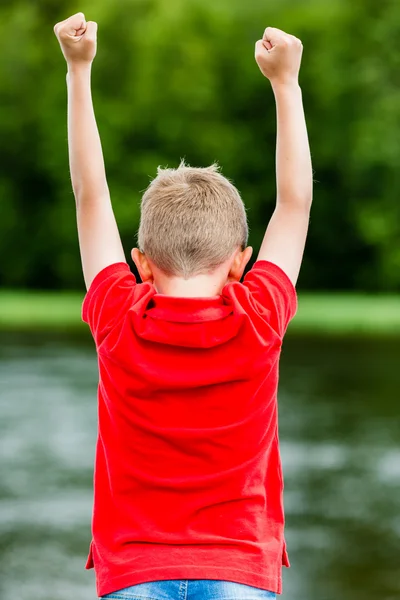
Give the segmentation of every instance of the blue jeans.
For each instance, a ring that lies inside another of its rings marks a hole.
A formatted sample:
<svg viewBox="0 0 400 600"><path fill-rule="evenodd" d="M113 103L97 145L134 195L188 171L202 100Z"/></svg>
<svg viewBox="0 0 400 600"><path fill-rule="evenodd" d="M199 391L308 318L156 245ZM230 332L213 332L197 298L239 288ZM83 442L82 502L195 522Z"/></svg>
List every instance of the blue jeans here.
<svg viewBox="0 0 400 600"><path fill-rule="evenodd" d="M239 583L219 580L165 580L138 584L103 596L100 600L112 599L119 600L235 600L276 600L276 594L263 589L258 588Z"/></svg>

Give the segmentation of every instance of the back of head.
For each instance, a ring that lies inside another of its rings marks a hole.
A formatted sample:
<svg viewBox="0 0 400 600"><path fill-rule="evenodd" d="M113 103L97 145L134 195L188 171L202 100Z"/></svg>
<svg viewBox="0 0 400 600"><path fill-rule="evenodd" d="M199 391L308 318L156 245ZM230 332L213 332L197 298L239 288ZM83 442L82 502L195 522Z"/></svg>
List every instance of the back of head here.
<svg viewBox="0 0 400 600"><path fill-rule="evenodd" d="M201 274L210 273L223 263L239 248L244 249L247 243L248 229L245 207L238 191L232 183L220 173L216 164L206 168L196 168L188 166L182 161L177 169L163 169L159 167L156 178L152 181L143 196L141 206L141 218L138 236L139 249L160 269L168 275L182 277L186 279Z"/></svg>

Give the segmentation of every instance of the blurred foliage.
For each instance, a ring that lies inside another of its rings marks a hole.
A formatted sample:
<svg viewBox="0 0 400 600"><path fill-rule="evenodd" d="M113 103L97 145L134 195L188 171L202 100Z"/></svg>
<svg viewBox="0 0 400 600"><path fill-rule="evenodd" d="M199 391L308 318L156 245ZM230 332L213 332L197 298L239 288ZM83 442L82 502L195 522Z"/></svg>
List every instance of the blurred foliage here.
<svg viewBox="0 0 400 600"><path fill-rule="evenodd" d="M257 251L274 206L275 110L270 84L262 77L253 58L254 44L269 24L291 32L303 40L304 50L301 78L316 180L309 239L299 285L306 289L400 290L400 176L399 172L400 150L397 126L400 121L400 3L390 0L269 0L120 0L114 3L106 0L13 0L0 6L0 19L4 25L0 42L0 250L3 257L0 266L0 284L8 287L71 288L83 286L77 239L74 201L69 179L67 158L65 64L51 27L74 12L83 11L88 19L99 22L99 46L93 74L94 102L103 145L113 203L126 251L136 244L140 197L159 164L176 166L182 156L191 164L204 167L216 159L241 192L247 206L251 232L250 242Z"/></svg>

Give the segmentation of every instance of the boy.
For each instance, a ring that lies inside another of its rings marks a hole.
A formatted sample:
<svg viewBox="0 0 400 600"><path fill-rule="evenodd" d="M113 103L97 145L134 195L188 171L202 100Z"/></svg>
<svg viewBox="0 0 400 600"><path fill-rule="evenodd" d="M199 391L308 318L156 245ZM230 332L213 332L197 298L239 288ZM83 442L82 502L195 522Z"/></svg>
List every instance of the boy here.
<svg viewBox="0 0 400 600"><path fill-rule="evenodd" d="M68 133L71 176L76 201L79 241L87 293L82 306L83 320L89 324L97 348L99 365L99 432L96 450L92 536L87 566L96 570L98 596L114 598L274 598L281 590L281 567L289 565L284 538L283 487L278 441L277 408L278 361L284 332L296 311L296 284L306 239L312 195L312 168L298 75L302 52L301 41L277 29L267 28L256 46L256 62L273 87L277 108L277 205L266 232L256 263L240 283L253 249L246 246L248 233L245 210L238 191L215 167L162 169L143 195L138 246L131 253L143 283L137 283L127 264L112 209L105 174L102 151L91 100L90 73L95 54L97 25L79 13L54 27L68 66Z"/></svg>

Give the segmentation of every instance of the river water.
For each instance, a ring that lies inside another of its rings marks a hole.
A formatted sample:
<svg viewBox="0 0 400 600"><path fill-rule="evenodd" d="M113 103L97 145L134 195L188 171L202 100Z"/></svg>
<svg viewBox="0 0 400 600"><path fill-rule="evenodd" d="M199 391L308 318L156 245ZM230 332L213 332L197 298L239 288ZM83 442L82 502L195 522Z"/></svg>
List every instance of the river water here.
<svg viewBox="0 0 400 600"><path fill-rule="evenodd" d="M286 537L292 567L284 570L284 600L400 600L400 341L298 338L289 336L285 343L282 357L279 403L281 447L285 479ZM95 600L94 574L84 570L90 535L93 465L96 433L96 401L97 367L95 352L89 335L78 338L43 335L1 334L0 343L0 600Z"/></svg>

